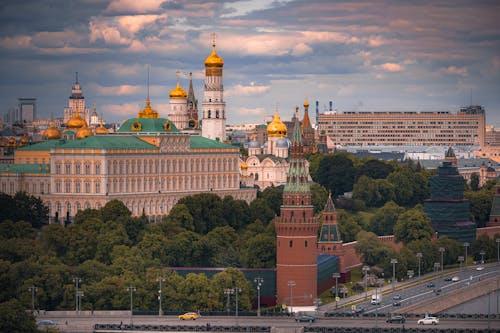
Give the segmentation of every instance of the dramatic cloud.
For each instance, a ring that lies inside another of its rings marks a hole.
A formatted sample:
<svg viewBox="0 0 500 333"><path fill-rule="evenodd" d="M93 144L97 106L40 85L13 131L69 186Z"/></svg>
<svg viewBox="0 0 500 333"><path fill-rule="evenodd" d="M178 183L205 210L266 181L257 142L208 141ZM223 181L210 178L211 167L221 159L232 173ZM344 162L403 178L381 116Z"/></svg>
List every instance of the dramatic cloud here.
<svg viewBox="0 0 500 333"><path fill-rule="evenodd" d="M254 95L258 95L266 92L270 90L270 86L259 86L252 84L248 86L238 85L236 85L228 89L225 93L226 96L236 96L240 95L243 96Z"/></svg>
<svg viewBox="0 0 500 333"><path fill-rule="evenodd" d="M403 70L404 69L403 66L400 65L395 63L385 63L380 66L382 69L388 72L399 72Z"/></svg>

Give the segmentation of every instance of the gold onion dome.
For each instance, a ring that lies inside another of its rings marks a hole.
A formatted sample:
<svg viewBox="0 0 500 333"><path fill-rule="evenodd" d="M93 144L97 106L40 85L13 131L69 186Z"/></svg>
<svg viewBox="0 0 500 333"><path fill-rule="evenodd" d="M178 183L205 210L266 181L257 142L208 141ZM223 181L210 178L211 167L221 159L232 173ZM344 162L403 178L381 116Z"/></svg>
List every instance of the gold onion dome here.
<svg viewBox="0 0 500 333"><path fill-rule="evenodd" d="M305 100L303 106L305 107L309 107L309 103L306 99L306 102Z"/></svg>
<svg viewBox="0 0 500 333"><path fill-rule="evenodd" d="M223 67L224 63L223 59L216 53L215 47L215 43L213 43L212 53L205 59L205 66L208 67Z"/></svg>
<svg viewBox="0 0 500 333"><path fill-rule="evenodd" d="M244 160L241 165L241 170L247 170L248 168L248 166L246 162Z"/></svg>
<svg viewBox="0 0 500 333"><path fill-rule="evenodd" d="M68 128L75 129L81 128L87 126L87 125L84 119L79 116L78 110L76 110L72 118L68 120L66 127Z"/></svg>
<svg viewBox="0 0 500 333"><path fill-rule="evenodd" d="M146 106L143 110L139 112L138 117L139 118L158 118L158 112L151 108L151 103L149 98L147 98L146 102Z"/></svg>
<svg viewBox="0 0 500 333"><path fill-rule="evenodd" d="M99 127L95 129L95 133L98 134L107 134L108 132L108 131L104 126L101 120Z"/></svg>
<svg viewBox="0 0 500 333"><path fill-rule="evenodd" d="M267 131L268 137L285 137L287 134L287 130L286 126L281 120L277 111L274 117L274 118L271 122L267 127Z"/></svg>
<svg viewBox="0 0 500 333"><path fill-rule="evenodd" d="M78 139L82 139L88 137L93 136L92 130L86 126L83 127L78 129L76 133L76 138Z"/></svg>
<svg viewBox="0 0 500 333"><path fill-rule="evenodd" d="M180 83L178 81L176 87L176 88L170 91L169 97L172 98L176 98L180 99L183 98L187 98L187 94L185 90L180 87Z"/></svg>
<svg viewBox="0 0 500 333"><path fill-rule="evenodd" d="M61 133L55 126L54 122L52 122L51 121L50 126L45 132L45 134L49 140L54 139L60 139L61 137Z"/></svg>

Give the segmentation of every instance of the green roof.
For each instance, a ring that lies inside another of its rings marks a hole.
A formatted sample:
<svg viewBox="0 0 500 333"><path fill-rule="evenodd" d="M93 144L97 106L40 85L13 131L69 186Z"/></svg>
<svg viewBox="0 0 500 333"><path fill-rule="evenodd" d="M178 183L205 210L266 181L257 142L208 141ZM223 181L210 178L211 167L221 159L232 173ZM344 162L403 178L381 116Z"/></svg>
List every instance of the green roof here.
<svg viewBox="0 0 500 333"><path fill-rule="evenodd" d="M500 196L496 195L493 198L492 206L490 214L490 216L500 216Z"/></svg>
<svg viewBox="0 0 500 333"><path fill-rule="evenodd" d="M190 149L208 148L229 149L233 149L237 148L237 147L214 140L209 139L201 136L190 136Z"/></svg>
<svg viewBox="0 0 500 333"><path fill-rule="evenodd" d="M50 164L0 164L0 173L28 173L49 174L50 172Z"/></svg>
<svg viewBox="0 0 500 333"><path fill-rule="evenodd" d="M179 132L174 123L167 119L163 118L132 118L127 120L124 124L122 124L117 132L120 133L158 133ZM164 130L168 126L169 130ZM139 128L136 130L132 128ZM137 125L140 124L140 126Z"/></svg>
<svg viewBox="0 0 500 333"><path fill-rule="evenodd" d="M49 140L42 142L27 145L23 147L18 149L18 151L50 151L50 149L62 146L67 141L63 139L52 139L54 140Z"/></svg>
<svg viewBox="0 0 500 333"><path fill-rule="evenodd" d="M120 135L101 135L97 136L92 136L79 140L70 140L60 147L65 149L69 148L92 149L158 149L155 145L151 144L140 139L137 136L129 135L124 136Z"/></svg>

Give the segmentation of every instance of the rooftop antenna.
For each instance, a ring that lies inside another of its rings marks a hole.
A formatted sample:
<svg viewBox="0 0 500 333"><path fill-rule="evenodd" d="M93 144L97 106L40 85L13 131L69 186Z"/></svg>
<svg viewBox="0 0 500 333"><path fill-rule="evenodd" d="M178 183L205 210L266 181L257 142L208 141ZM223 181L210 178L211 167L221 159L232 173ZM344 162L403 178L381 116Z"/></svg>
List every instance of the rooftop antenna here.
<svg viewBox="0 0 500 333"><path fill-rule="evenodd" d="M76 82L78 85L78 72L75 72Z"/></svg>
<svg viewBox="0 0 500 333"><path fill-rule="evenodd" d="M470 104L472 107L472 87L470 90Z"/></svg>

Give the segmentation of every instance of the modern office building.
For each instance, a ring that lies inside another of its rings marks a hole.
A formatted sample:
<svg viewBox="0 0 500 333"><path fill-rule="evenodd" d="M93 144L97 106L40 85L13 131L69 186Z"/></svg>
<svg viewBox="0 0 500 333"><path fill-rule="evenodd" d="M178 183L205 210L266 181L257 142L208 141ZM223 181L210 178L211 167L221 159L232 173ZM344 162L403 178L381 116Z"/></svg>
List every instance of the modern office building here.
<svg viewBox="0 0 500 333"><path fill-rule="evenodd" d="M437 145L454 146L465 146L474 145L483 147L485 143L485 109L480 106L469 106L461 109L456 113L446 111L432 112L343 112L334 111L321 113L318 116L318 130L328 135L335 145L344 146L401 146L405 145L422 146L433 146Z"/></svg>
<svg viewBox="0 0 500 333"><path fill-rule="evenodd" d="M37 112L37 107L36 98L18 98L18 117L16 120L21 124L25 126L30 126L36 118Z"/></svg>

